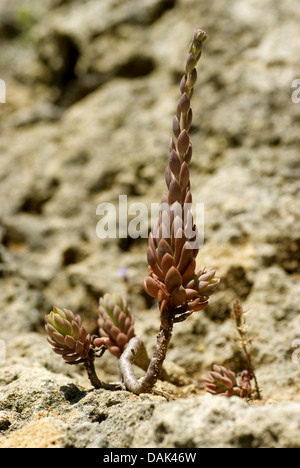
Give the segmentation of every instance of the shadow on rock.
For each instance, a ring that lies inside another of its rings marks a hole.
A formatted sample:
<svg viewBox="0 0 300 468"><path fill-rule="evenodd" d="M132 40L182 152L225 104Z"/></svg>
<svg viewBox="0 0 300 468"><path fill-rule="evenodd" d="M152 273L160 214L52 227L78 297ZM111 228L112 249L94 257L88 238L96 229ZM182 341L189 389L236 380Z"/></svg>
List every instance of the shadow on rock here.
<svg viewBox="0 0 300 468"><path fill-rule="evenodd" d="M60 392L64 393L65 399L70 402L68 403L75 404L78 402L87 395L86 391L79 390L79 388L74 384L69 384L64 386L60 387Z"/></svg>

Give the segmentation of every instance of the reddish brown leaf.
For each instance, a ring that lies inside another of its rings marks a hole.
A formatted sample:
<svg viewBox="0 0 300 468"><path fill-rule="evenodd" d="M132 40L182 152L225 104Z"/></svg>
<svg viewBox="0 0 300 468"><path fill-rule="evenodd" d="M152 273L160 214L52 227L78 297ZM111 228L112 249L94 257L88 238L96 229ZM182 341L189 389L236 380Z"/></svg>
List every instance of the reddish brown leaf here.
<svg viewBox="0 0 300 468"><path fill-rule="evenodd" d="M160 289L158 285L154 279L150 277L149 277L145 279L143 285L144 283L144 288L145 290L151 297L158 298L158 296Z"/></svg>
<svg viewBox="0 0 300 468"><path fill-rule="evenodd" d="M178 138L177 147L178 147L178 151L180 155L184 155L186 152L188 150L190 141L187 131L184 128L180 134Z"/></svg>
<svg viewBox="0 0 300 468"><path fill-rule="evenodd" d="M187 94L187 93L184 92L179 100L179 104L180 110L183 115L186 115L188 112L190 108L190 100Z"/></svg>
<svg viewBox="0 0 300 468"><path fill-rule="evenodd" d="M168 254L165 254L162 260L161 265L162 270L164 277L165 277L168 271L173 267L175 267L175 264L174 259L171 254L167 253Z"/></svg>
<svg viewBox="0 0 300 468"><path fill-rule="evenodd" d="M166 239L161 239L158 245L157 253L158 259L160 263L161 264L163 257L167 254L173 255L172 254L169 244Z"/></svg>
<svg viewBox="0 0 300 468"><path fill-rule="evenodd" d="M169 162L170 168L173 173L176 177L178 177L181 169L181 162L178 153L174 150L173 149L169 156Z"/></svg>
<svg viewBox="0 0 300 468"><path fill-rule="evenodd" d="M196 265L196 261L193 257L189 264L184 273L182 274L183 284L189 281L190 284L192 282L190 281L193 276L195 272ZM193 283L195 282L193 279ZM187 286L189 286L188 284Z"/></svg>
<svg viewBox="0 0 300 468"><path fill-rule="evenodd" d="M182 194L180 186L177 180L175 179L173 179L170 184L169 188L168 199L169 204L171 205L177 201L177 202L181 203L182 201Z"/></svg>
<svg viewBox="0 0 300 468"><path fill-rule="evenodd" d="M185 274L184 273L189 266L193 258L193 253L192 249L188 249L187 246L189 244L185 243L181 253L180 260L177 266L178 270L181 274Z"/></svg>
<svg viewBox="0 0 300 468"><path fill-rule="evenodd" d="M189 179L190 175L189 174L189 170L188 166L186 162L183 162L183 163L180 170L179 178L179 182L181 189L185 189L188 185L189 183Z"/></svg>
<svg viewBox="0 0 300 468"><path fill-rule="evenodd" d="M178 138L179 135L181 131L180 124L179 120L178 120L177 116L174 116L173 121L173 131L176 138Z"/></svg>
<svg viewBox="0 0 300 468"><path fill-rule="evenodd" d="M165 284L167 288L168 291L171 292L176 288L182 285L182 278L180 274L176 268L175 267L171 267L171 268L168 272L165 279Z"/></svg>
<svg viewBox="0 0 300 468"><path fill-rule="evenodd" d="M186 300L186 293L185 289L181 286L179 286L172 291L171 298L172 304L176 307L180 306L184 304Z"/></svg>

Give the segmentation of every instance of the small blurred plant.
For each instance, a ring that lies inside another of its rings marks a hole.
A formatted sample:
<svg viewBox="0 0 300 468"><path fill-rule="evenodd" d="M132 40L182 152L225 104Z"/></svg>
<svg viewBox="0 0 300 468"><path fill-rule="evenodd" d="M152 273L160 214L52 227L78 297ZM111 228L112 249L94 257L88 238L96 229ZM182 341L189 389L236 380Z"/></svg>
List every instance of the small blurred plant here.
<svg viewBox="0 0 300 468"><path fill-rule="evenodd" d="M21 30L25 32L26 32L31 29L31 27L35 25L37 22L37 18L32 9L23 7L19 7L16 11L15 13L16 19Z"/></svg>
<svg viewBox="0 0 300 468"><path fill-rule="evenodd" d="M174 324L183 322L192 314L203 310L207 307L210 296L214 293L220 282L215 276L215 270L204 267L196 269L196 260L199 250L197 243L197 229L194 223L191 207L192 200L189 165L191 161L193 151L189 136L193 116L191 102L197 77L196 67L202 53L202 46L207 37L204 31L197 29L190 45L184 74L180 83L180 96L173 122L173 134L169 146L169 161L165 171L165 179L168 192L163 196L158 221L149 236L147 255L148 265L148 276L144 281L144 288L147 294L157 300L160 313L160 327L153 356L149 360L143 341L134 333L134 321L127 303L118 294L106 295L100 299L99 316L99 336L90 337L82 326L80 318L67 309L62 310L55 308L46 319L46 329L49 341L55 352L61 355L70 364L83 363L88 371L91 382L97 388L120 388L120 384L105 384L98 379L95 372L94 361L96 357L102 355L106 348L119 360L119 366L122 382L126 389L136 394L155 392L154 387L159 377L167 378L163 365L172 335ZM136 378L132 364L139 366L147 372L141 380Z"/></svg>
<svg viewBox="0 0 300 468"><path fill-rule="evenodd" d="M236 374L222 366L213 365L213 370L208 373L210 379L203 379L206 383L206 391L214 395L225 396L225 397L238 396L242 398L246 397L250 397L252 392L251 388L250 375L248 371L243 371L241 376L241 380L238 385Z"/></svg>
<svg viewBox="0 0 300 468"><path fill-rule="evenodd" d="M246 320L247 312L244 312L241 303L237 300L233 303L233 308L231 316L235 324L236 329L238 333L241 347L244 353L247 364L247 370L243 370L241 374L241 381L237 385L236 374L230 370L222 366L213 365L213 370L208 373L210 379L204 379L206 386L206 391L211 394L229 397L236 395L244 398L261 399L261 392L259 388L257 378L254 369L252 359L252 347L253 337L248 337L247 331L248 327ZM251 385L251 380L254 381L255 392L254 394Z"/></svg>

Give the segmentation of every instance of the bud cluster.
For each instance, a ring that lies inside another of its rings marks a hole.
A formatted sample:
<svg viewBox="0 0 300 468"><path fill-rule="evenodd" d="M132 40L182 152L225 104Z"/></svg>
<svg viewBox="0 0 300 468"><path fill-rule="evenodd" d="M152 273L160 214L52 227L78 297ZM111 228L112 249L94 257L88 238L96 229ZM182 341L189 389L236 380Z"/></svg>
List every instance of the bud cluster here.
<svg viewBox="0 0 300 468"><path fill-rule="evenodd" d="M99 332L102 338L93 340L96 347L101 341L106 338L105 345L107 347L111 354L119 358L128 344L129 340L135 336L134 329L134 317L133 317L126 301L118 294L105 294L103 298L100 299L98 324L99 326Z"/></svg>
<svg viewBox="0 0 300 468"><path fill-rule="evenodd" d="M88 356L92 341L90 333L89 335L82 324L79 314L75 317L72 311L67 309L62 310L56 307L54 307L52 312L45 317L46 323L45 328L48 335L47 338L48 342L53 346L53 351L58 354L61 355L66 362L73 363L81 359L86 359Z"/></svg>

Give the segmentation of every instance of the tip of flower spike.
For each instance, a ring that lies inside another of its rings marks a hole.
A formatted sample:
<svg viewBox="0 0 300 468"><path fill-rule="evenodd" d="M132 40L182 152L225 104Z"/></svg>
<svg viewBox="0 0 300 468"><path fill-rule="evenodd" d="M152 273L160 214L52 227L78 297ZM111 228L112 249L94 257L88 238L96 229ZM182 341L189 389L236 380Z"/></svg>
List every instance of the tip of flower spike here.
<svg viewBox="0 0 300 468"><path fill-rule="evenodd" d="M190 46L190 57L188 65L189 72L193 69L193 65L195 66L201 55L202 45L207 38L207 36L206 32L200 29L196 29L194 33L193 40ZM194 64L193 62L194 59Z"/></svg>
<svg viewBox="0 0 300 468"><path fill-rule="evenodd" d="M199 44L200 42L203 43L207 38L207 34L204 30L200 29L196 29L194 35L194 40L196 40Z"/></svg>

